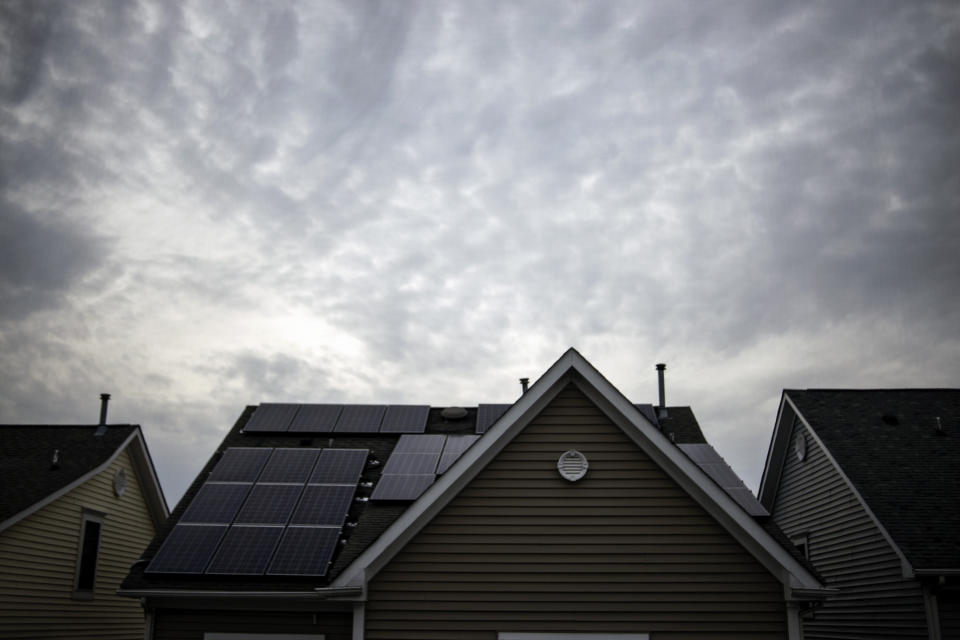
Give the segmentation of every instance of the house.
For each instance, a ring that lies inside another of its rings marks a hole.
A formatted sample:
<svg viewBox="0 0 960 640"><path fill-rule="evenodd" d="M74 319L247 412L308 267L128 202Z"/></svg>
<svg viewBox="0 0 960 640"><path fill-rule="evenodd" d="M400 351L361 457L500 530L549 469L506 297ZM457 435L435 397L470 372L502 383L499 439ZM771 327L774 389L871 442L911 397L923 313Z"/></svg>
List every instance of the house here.
<svg viewBox="0 0 960 640"><path fill-rule="evenodd" d="M140 426L102 424L90 426L0 425L0 629L1 638L144 638L144 620L140 603L115 595L121 580L169 515ZM105 424L106 398L100 414Z"/></svg>
<svg viewBox="0 0 960 640"><path fill-rule="evenodd" d="M690 408L633 404L577 352L569 349L514 404L455 407L307 404L263 404L246 408L121 587L121 593L144 602L152 637L218 640L293 638L444 638L502 640L566 639L800 638L800 612L825 595L821 581L774 525L754 497L705 440Z"/></svg>
<svg viewBox="0 0 960 640"><path fill-rule="evenodd" d="M828 598L805 624L806 638L960 638L960 439L960 389L893 389L889 390L784 390L758 498L780 527L804 553L837 595Z"/></svg>

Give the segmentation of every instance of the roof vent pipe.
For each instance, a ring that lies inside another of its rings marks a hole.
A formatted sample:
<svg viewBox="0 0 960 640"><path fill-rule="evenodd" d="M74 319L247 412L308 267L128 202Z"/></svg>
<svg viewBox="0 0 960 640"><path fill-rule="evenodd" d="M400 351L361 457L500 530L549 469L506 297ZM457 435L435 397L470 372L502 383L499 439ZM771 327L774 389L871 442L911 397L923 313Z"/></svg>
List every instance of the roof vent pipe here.
<svg viewBox="0 0 960 640"><path fill-rule="evenodd" d="M528 390L529 382L529 378L525 377L519 379L522 389L522 393L524 393L525 394Z"/></svg>
<svg viewBox="0 0 960 640"><path fill-rule="evenodd" d="M666 367L666 363L659 363L655 365L658 375L659 403L657 409L657 414L659 418L663 418L667 417L667 414L665 402L665 396L664 373Z"/></svg>
<svg viewBox="0 0 960 640"><path fill-rule="evenodd" d="M110 399L110 394L106 393L100 393L101 404L100 411L99 425L106 425L107 412L109 399Z"/></svg>

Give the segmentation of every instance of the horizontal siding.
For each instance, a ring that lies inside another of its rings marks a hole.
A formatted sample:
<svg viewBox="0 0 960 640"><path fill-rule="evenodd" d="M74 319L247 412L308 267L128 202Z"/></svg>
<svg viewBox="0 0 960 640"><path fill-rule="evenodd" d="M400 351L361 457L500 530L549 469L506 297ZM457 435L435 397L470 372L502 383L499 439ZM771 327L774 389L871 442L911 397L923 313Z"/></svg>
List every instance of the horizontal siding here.
<svg viewBox="0 0 960 640"><path fill-rule="evenodd" d="M792 537L807 533L811 561L827 582L827 586L841 591L816 610L814 618L804 620L804 635L809 640L823 639L848 640L867 638L927 638L925 614L921 587L917 581L904 579L899 558L849 487L803 424L798 421L792 433L772 516L788 536ZM794 453L793 442L803 433L807 439L807 457L801 462Z"/></svg>
<svg viewBox="0 0 960 640"><path fill-rule="evenodd" d="M0 603L0 638L93 638L142 639L144 631L143 609L136 600L116 596L115 592L131 565L149 543L155 532L131 459L125 450L109 467L80 486L0 533ZM83 507L107 513L103 523L93 601L72 599ZM127 474L127 489L119 499L113 492L113 475L122 467Z"/></svg>
<svg viewBox="0 0 960 640"><path fill-rule="evenodd" d="M577 390L569 386L400 552L370 583L366 615L367 639L494 639L498 631L647 632L658 638L785 638L786 618L781 585L670 478ZM564 450L579 449L589 460L590 470L584 479L572 484L559 477L555 463Z"/></svg>
<svg viewBox="0 0 960 640"><path fill-rule="evenodd" d="M205 632L237 633L324 634L326 640L352 640L352 612L339 613L277 612L172 610L157 610L154 620L154 640L202 640Z"/></svg>

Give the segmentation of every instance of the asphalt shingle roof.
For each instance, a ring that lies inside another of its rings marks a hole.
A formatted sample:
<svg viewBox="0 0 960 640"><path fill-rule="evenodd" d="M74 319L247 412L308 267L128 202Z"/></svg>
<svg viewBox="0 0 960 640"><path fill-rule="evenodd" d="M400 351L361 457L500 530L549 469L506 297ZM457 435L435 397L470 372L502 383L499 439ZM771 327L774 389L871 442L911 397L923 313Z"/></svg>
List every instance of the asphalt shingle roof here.
<svg viewBox="0 0 960 640"><path fill-rule="evenodd" d="M98 426L44 426L0 425L0 522L8 519L70 484L107 461L127 438L139 428L134 425L110 425L101 436L95 436ZM52 465L54 451L58 451L58 465Z"/></svg>
<svg viewBox="0 0 960 640"><path fill-rule="evenodd" d="M892 390L786 390L788 395L911 563L918 569L960 568L960 432L960 389L896 389Z"/></svg>

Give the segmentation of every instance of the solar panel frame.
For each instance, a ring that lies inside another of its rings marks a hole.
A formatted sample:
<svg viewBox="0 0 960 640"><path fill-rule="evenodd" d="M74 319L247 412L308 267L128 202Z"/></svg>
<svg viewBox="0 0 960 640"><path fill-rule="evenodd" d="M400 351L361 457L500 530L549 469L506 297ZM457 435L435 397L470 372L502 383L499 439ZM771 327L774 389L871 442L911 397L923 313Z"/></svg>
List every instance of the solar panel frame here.
<svg viewBox="0 0 960 640"><path fill-rule="evenodd" d="M379 432L381 422L387 407L386 405L344 405L336 424L334 432L363 433L374 433Z"/></svg>
<svg viewBox="0 0 960 640"><path fill-rule="evenodd" d="M287 430L293 432L319 432L324 433L333 432L340 416L344 405L340 404L303 404Z"/></svg>
<svg viewBox="0 0 960 640"><path fill-rule="evenodd" d="M291 483L304 484L310 476L322 450L318 448L275 448L258 478L258 483Z"/></svg>
<svg viewBox="0 0 960 640"><path fill-rule="evenodd" d="M446 441L447 436L444 434L406 434L401 435L392 453L435 453L439 455L442 451Z"/></svg>
<svg viewBox="0 0 960 640"><path fill-rule="evenodd" d="M383 417L379 431L383 433L423 433L426 428L430 409L429 405L389 405Z"/></svg>
<svg viewBox="0 0 960 640"><path fill-rule="evenodd" d="M200 525L178 524L172 530L146 569L146 573L202 574L228 529L228 525Z"/></svg>
<svg viewBox="0 0 960 640"><path fill-rule="evenodd" d="M416 500L435 480L436 476L432 474L410 475L392 475L384 474L380 479L371 496L371 500Z"/></svg>
<svg viewBox="0 0 960 640"><path fill-rule="evenodd" d="M223 482L255 482L273 449L260 447L231 447L226 450L208 477L206 481Z"/></svg>
<svg viewBox="0 0 960 640"><path fill-rule="evenodd" d="M440 457L439 453L401 453L393 452L383 469L383 475L410 475L435 474Z"/></svg>
<svg viewBox="0 0 960 640"><path fill-rule="evenodd" d="M290 525L342 526L352 503L357 486L353 485L307 485L302 495L300 502L290 520Z"/></svg>
<svg viewBox="0 0 960 640"><path fill-rule="evenodd" d="M207 482L201 487L184 512L180 519L180 523L213 524L229 524L233 520L250 491L252 484L238 483L215 483Z"/></svg>
<svg viewBox="0 0 960 640"><path fill-rule="evenodd" d="M500 419L512 405L510 404L479 404L478 407L476 427L475 429L476 433L481 435L485 433L487 429Z"/></svg>
<svg viewBox="0 0 960 640"><path fill-rule="evenodd" d="M320 527L290 526L284 531L283 536L278 544L266 574L278 576L322 576L326 575L340 536L340 527Z"/></svg>
<svg viewBox="0 0 960 640"><path fill-rule="evenodd" d="M286 432L296 415L300 405L285 403L261 403L257 408L244 427L244 431L269 432Z"/></svg>
<svg viewBox="0 0 960 640"><path fill-rule="evenodd" d="M312 474L309 479L308 484L343 484L356 485L364 469L369 452L367 449L335 449L327 448L322 451Z"/></svg>
<svg viewBox="0 0 960 640"><path fill-rule="evenodd" d="M234 519L234 524L286 525L299 500L303 490L303 485L283 484L263 484L257 483L251 490L246 500Z"/></svg>
<svg viewBox="0 0 960 640"><path fill-rule="evenodd" d="M284 526L231 526L224 537L204 573L214 575L261 575L266 571L284 530Z"/></svg>

